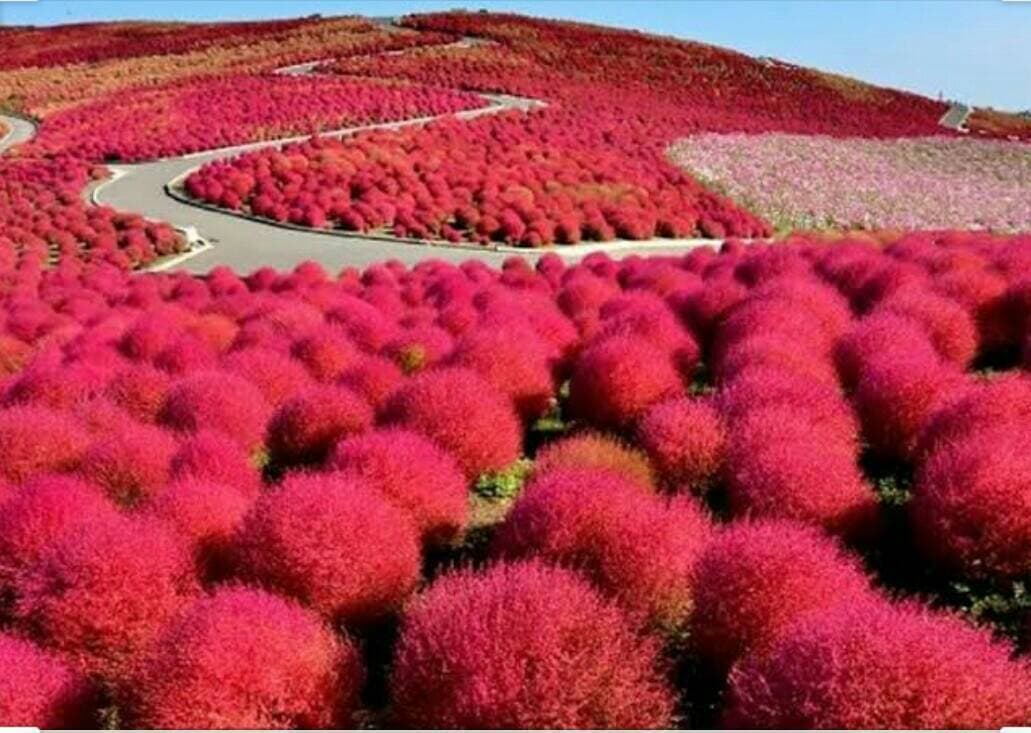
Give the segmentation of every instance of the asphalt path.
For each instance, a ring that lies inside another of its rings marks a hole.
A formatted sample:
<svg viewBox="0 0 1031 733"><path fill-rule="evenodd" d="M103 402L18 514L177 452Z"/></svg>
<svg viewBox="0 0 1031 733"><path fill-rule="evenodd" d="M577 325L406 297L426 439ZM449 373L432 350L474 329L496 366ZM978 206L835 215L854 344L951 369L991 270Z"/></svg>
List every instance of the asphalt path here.
<svg viewBox="0 0 1031 733"><path fill-rule="evenodd" d="M626 255L682 252L705 244L720 244L711 240L660 240L588 244L532 250L507 247L492 249L474 245L450 245L357 236L338 231L323 231L280 226L189 202L178 190L179 183L192 171L211 161L228 158L247 151L280 146L307 138L301 137L234 147L176 158L138 164L110 166L115 176L85 192L90 201L164 221L200 237L203 243L187 256L159 265L165 269L204 273L221 264L247 273L265 265L284 270L311 259L332 270L350 266L362 266L393 258L410 265L430 258L456 262L475 258L497 266L513 254L535 260L549 250L574 261L596 250ZM455 113L456 118L468 119L509 110L527 111L544 105L536 100L500 95L483 95L487 103L483 108ZM326 137L341 137L372 129L395 129L430 122L437 116L339 130Z"/></svg>
<svg viewBox="0 0 1031 733"><path fill-rule="evenodd" d="M496 266L513 255L535 260L548 251L574 261L592 252L603 251L616 255L676 253L707 245L719 245L720 241L691 239L608 242L543 248L538 250L405 241L390 237L359 236L339 231L324 231L282 226L206 206L187 199L178 188L184 178L204 164L254 150L276 147L308 139L307 135L230 147L130 165L108 165L114 176L82 191L87 202L139 214L153 220L166 222L186 232L191 244L191 252L160 262L155 269L205 273L218 266L227 266L243 274L265 266L286 270L306 261L317 261L330 270L351 266L363 266L393 258L409 265L431 259L459 262L474 258ZM465 120L512 110L527 112L547 105L542 101L505 95L482 94L484 107L454 113L454 117ZM16 117L0 116L12 128L0 143L0 152L33 138L36 125ZM343 137L374 129L394 129L423 124L450 115L441 115L348 128L322 134L326 137ZM322 61L315 61L276 70L287 75L314 74ZM464 38L448 46L469 46L480 41Z"/></svg>
<svg viewBox="0 0 1031 733"><path fill-rule="evenodd" d="M7 133L0 139L0 153L4 152L10 148L32 139L36 131L36 124L23 118L4 115L0 115L0 119L2 119L8 129Z"/></svg>

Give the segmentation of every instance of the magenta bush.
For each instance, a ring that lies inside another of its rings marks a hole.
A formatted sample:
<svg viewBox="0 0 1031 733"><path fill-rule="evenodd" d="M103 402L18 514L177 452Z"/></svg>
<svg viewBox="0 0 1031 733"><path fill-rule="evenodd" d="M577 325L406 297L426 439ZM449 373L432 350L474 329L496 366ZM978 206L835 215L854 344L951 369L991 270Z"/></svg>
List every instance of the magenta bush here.
<svg viewBox="0 0 1031 733"><path fill-rule="evenodd" d="M232 549L239 576L298 599L330 619L356 625L376 621L397 610L416 585L421 570L418 532L407 514L389 502L383 494L346 474L299 474L288 477L279 488L260 497L242 523Z"/></svg>
<svg viewBox="0 0 1031 733"><path fill-rule="evenodd" d="M394 723L403 727L442 728L639 728L668 727L672 721L674 697L663 678L657 641L635 631L629 618L615 605L606 601L573 572L531 562L495 565L482 573L458 570L438 580L410 606L403 620L390 681ZM437 674L439 669L449 669L447 677Z"/></svg>
<svg viewBox="0 0 1031 733"><path fill-rule="evenodd" d="M211 728L276 729L288 724L305 728L352 727L364 676L361 654L349 640L334 633L317 615L288 600L257 589L229 585L195 601L183 614L166 626L133 679L127 712L132 724L145 728Z"/></svg>
<svg viewBox="0 0 1031 733"><path fill-rule="evenodd" d="M1031 712L1031 673L1025 660L1011 660L1012 649L961 620L911 605L896 607L883 602L843 603L824 613L816 613L799 621L764 653L750 657L733 670L724 723L728 728L953 729L996 728L1027 721Z"/></svg>

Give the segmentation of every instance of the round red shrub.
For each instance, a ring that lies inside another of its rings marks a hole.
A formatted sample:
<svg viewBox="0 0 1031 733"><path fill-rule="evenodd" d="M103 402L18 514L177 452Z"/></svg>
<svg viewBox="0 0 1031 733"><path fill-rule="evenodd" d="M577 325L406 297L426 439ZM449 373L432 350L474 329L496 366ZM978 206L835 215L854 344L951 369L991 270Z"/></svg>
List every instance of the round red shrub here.
<svg viewBox="0 0 1031 733"><path fill-rule="evenodd" d="M86 673L114 683L123 683L140 653L151 643L165 622L179 612L197 590L193 563L184 540L159 522L113 517L75 526L41 552L36 562L17 578L15 614L20 626L45 645L61 652Z"/></svg>
<svg viewBox="0 0 1031 733"><path fill-rule="evenodd" d="M609 472L651 491L655 489L654 475L647 456L639 450L613 436L594 432L581 432L546 444L536 454L534 464L534 474L541 475L557 469L586 469Z"/></svg>
<svg viewBox="0 0 1031 733"><path fill-rule="evenodd" d="M4 726L31 727L46 729L69 729L93 727L93 709L95 694L87 680L57 657L26 640L0 632L0 719Z"/></svg>
<svg viewBox="0 0 1031 733"><path fill-rule="evenodd" d="M600 310L601 322L595 338L600 339L610 336L620 335L637 337L648 341L658 348L671 352L682 351L692 355L693 361L697 362L698 348L689 332L684 329L662 299L651 293L635 292L621 295L606 302Z"/></svg>
<svg viewBox="0 0 1031 733"><path fill-rule="evenodd" d="M852 314L847 300L834 288L819 280L809 276L787 275L767 280L751 292L752 296L758 298L772 299L793 304L820 323L825 332L833 338L837 338L851 326Z"/></svg>
<svg viewBox="0 0 1031 733"><path fill-rule="evenodd" d="M252 451L261 445L270 408L261 393L254 385L242 377L224 371L209 371L195 374L178 381L172 385L160 417L162 423L174 429L192 433L207 429L218 430L233 438L246 448Z"/></svg>
<svg viewBox="0 0 1031 733"><path fill-rule="evenodd" d="M170 376L161 370L146 364L136 364L118 371L109 381L105 389L105 395L139 422L148 423L156 422L159 413L165 402L172 381Z"/></svg>
<svg viewBox="0 0 1031 733"><path fill-rule="evenodd" d="M630 619L572 572L533 562L497 565L481 574L461 570L443 577L413 603L403 621L390 680L395 724L405 728L658 728L670 726L674 697L663 678L657 641L634 632Z"/></svg>
<svg viewBox="0 0 1031 733"><path fill-rule="evenodd" d="M742 655L763 650L792 622L810 612L838 604L852 604L873 592L857 560L845 553L836 542L818 529L787 520L733 522L716 535L701 553L696 564L694 583L694 610L691 621L692 640L696 650L706 661L718 668L727 668Z"/></svg>
<svg viewBox="0 0 1031 733"><path fill-rule="evenodd" d="M188 317L186 311L177 306L153 308L142 313L125 332L118 344L120 349L126 356L135 361L152 361L162 351L181 333L181 329Z"/></svg>
<svg viewBox="0 0 1031 733"><path fill-rule="evenodd" d="M154 366L172 374L184 374L196 371L215 368L218 360L218 352L205 340L199 336L191 334L183 334L171 342L153 361Z"/></svg>
<svg viewBox="0 0 1031 733"><path fill-rule="evenodd" d="M868 365L859 381L854 397L857 412L862 423L864 434L873 451L885 458L909 458L915 450L919 436L934 413L962 394L968 385L963 374L937 361L914 357L902 359L879 359Z"/></svg>
<svg viewBox="0 0 1031 733"><path fill-rule="evenodd" d="M234 549L240 575L299 600L332 619L355 625L375 621L395 611L414 588L419 577L421 560L418 534L410 518L376 490L346 474L300 474L287 478L277 490L261 496L243 522Z"/></svg>
<svg viewBox="0 0 1031 733"><path fill-rule="evenodd" d="M687 298L680 308L680 315L691 327L704 343L709 343L717 324L727 311L747 296L749 290L737 280L728 279L708 279L704 287Z"/></svg>
<svg viewBox="0 0 1031 733"><path fill-rule="evenodd" d="M880 303L877 310L899 314L919 322L943 359L960 367L964 367L972 361L977 352L978 342L977 328L973 319L956 301L924 291L907 290L890 297Z"/></svg>
<svg viewBox="0 0 1031 733"><path fill-rule="evenodd" d="M356 346L342 334L330 329L323 329L294 342L291 350L294 357L304 364L314 379L325 382L334 381L350 365L361 355Z"/></svg>
<svg viewBox="0 0 1031 733"><path fill-rule="evenodd" d="M193 316L186 326L187 333L199 338L207 344L217 353L223 353L229 349L237 336L239 328L231 318L217 313L204 313Z"/></svg>
<svg viewBox="0 0 1031 733"><path fill-rule="evenodd" d="M842 604L827 612L812 615L794 625L766 654L751 657L732 672L728 702L723 721L727 728L870 729L993 729L1026 723L1031 717L1031 676L1026 662L1012 660L1010 646L993 640L989 632L972 627L957 618L935 613L916 605L892 606L882 601L856 604Z"/></svg>
<svg viewBox="0 0 1031 733"><path fill-rule="evenodd" d="M425 435L450 453L458 462L468 479L473 479L487 471L503 469L519 457L522 447L522 426L509 400L471 369L448 367L423 373L407 381L388 402L383 411L383 421Z"/></svg>
<svg viewBox="0 0 1031 733"><path fill-rule="evenodd" d="M0 477L13 483L20 483L36 475L49 472L62 472L74 470L89 442L88 436L81 426L68 415L40 407L23 406L0 410L0 455L3 459L0 463Z"/></svg>
<svg viewBox="0 0 1031 733"><path fill-rule="evenodd" d="M181 442L171 462L171 477L175 480L199 480L233 487L248 498L256 497L261 486L261 476L243 448L230 437L215 431L203 430Z"/></svg>
<svg viewBox="0 0 1031 733"><path fill-rule="evenodd" d="M145 513L163 521L172 526L186 538L191 541L201 569L212 575L218 575L224 572L229 562L229 549L231 541L252 503L249 498L233 487L202 480L189 478L170 484L148 500L143 509Z"/></svg>
<svg viewBox="0 0 1031 733"><path fill-rule="evenodd" d="M364 676L361 656L352 643L334 634L315 614L290 601L260 590L239 586L224 586L195 603L164 630L134 681L129 716L133 724L143 728L217 729L234 728L259 730L292 727L312 729L352 727Z"/></svg>
<svg viewBox="0 0 1031 733"><path fill-rule="evenodd" d="M832 432L836 443L852 448L858 447L860 430L855 413L838 388L818 380L768 366L753 366L736 374L732 380L722 385L713 398L714 405L728 425L761 409L775 407L797 408L804 404L805 421L817 423ZM799 415L787 418L790 425L799 424Z"/></svg>
<svg viewBox="0 0 1031 733"><path fill-rule="evenodd" d="M681 502L671 509L659 498L641 491L638 486L609 472L563 469L539 475L526 487L495 536L493 552L501 557L516 558L534 556L583 571L597 586L632 611L643 615L660 628L672 630L680 627L690 611L692 594L691 572L696 558L711 533L710 521L695 502Z"/></svg>
<svg viewBox="0 0 1031 733"><path fill-rule="evenodd" d="M1031 418L1031 376L1023 373L1009 373L994 377L989 381L972 383L960 396L933 413L920 435L915 455L918 459L943 443L964 438L983 429L988 429L1012 422L1024 422Z"/></svg>
<svg viewBox="0 0 1031 733"><path fill-rule="evenodd" d="M93 365L35 362L19 374L4 391L3 405L31 405L59 410L68 410L98 394L102 390L109 371L113 372L117 367L109 369L103 364Z"/></svg>
<svg viewBox="0 0 1031 733"><path fill-rule="evenodd" d="M734 422L729 433L725 477L730 509L733 515L795 519L820 525L831 531L853 538L871 535L877 527L876 498L872 489L865 481L858 467L855 447L843 441L832 426L811 419L801 410L784 405L753 410Z"/></svg>
<svg viewBox="0 0 1031 733"><path fill-rule="evenodd" d="M678 398L655 405L647 412L638 425L636 434L640 445L644 448L663 481L670 489L703 492L718 476L724 463L726 444L726 431L718 414L708 402L685 398Z"/></svg>
<svg viewBox="0 0 1031 733"><path fill-rule="evenodd" d="M468 491L465 477L454 459L433 443L419 434L399 429L382 429L347 438L336 445L327 464L330 469L348 473L382 492L386 498L407 512L427 543L438 544L453 540L465 527L468 520Z"/></svg>
<svg viewBox="0 0 1031 733"><path fill-rule="evenodd" d="M877 311L860 320L835 344L834 357L840 379L846 388L853 389L858 382L867 364L879 359L916 358L933 361L937 355L937 351L918 321L906 315L888 311Z"/></svg>
<svg viewBox="0 0 1031 733"><path fill-rule="evenodd" d="M110 498L122 506L130 507L161 489L168 482L171 460L178 447L174 438L166 431L154 426L129 423L96 439L85 452L79 465L78 472L83 478L103 488Z"/></svg>
<svg viewBox="0 0 1031 733"><path fill-rule="evenodd" d="M546 350L534 332L527 326L508 320L501 323L488 323L469 330L457 340L447 360L448 364L471 369L477 372L497 390L508 395L522 418L529 421L541 416L549 409L555 391Z"/></svg>
<svg viewBox="0 0 1031 733"><path fill-rule="evenodd" d="M33 351L32 347L21 340L7 334L0 334L0 377L6 377L19 372L31 358Z"/></svg>
<svg viewBox="0 0 1031 733"><path fill-rule="evenodd" d="M366 431L373 422L373 411L363 398L347 388L320 384L306 389L290 398L280 406L269 421L267 443L271 459L279 465L313 464L322 462L336 442L345 437Z"/></svg>
<svg viewBox="0 0 1031 733"><path fill-rule="evenodd" d="M35 562L40 553L74 527L114 516L116 510L99 489L72 477L45 475L31 480L13 490L0 512L0 585L7 585L17 573Z"/></svg>
<svg viewBox="0 0 1031 733"><path fill-rule="evenodd" d="M956 301L971 315L976 325L979 344L983 348L989 350L1007 346L1010 342L1008 286L1006 278L981 267L973 266L942 273L935 279L934 290Z"/></svg>
<svg viewBox="0 0 1031 733"><path fill-rule="evenodd" d="M646 341L632 336L611 336L593 344L580 355L575 363L569 385L569 405L574 415L602 428L620 429L630 427L652 405L682 393L684 386L669 354Z"/></svg>
<svg viewBox="0 0 1031 733"><path fill-rule="evenodd" d="M341 373L337 384L350 389L361 395L375 409L381 408L399 387L403 383L404 375L401 369L392 361L382 356L365 356Z"/></svg>
<svg viewBox="0 0 1031 733"><path fill-rule="evenodd" d="M222 361L223 368L246 378L258 388L271 406L278 407L290 396L308 386L312 379L302 363L286 354L270 349L259 347L251 347L230 353Z"/></svg>
<svg viewBox="0 0 1031 733"><path fill-rule="evenodd" d="M811 352L779 334L763 333L734 342L724 349L710 364L712 373L721 384L735 379L742 372L756 368L766 368L797 375L811 381L818 382L834 388L838 388L838 374L831 360L820 353Z"/></svg>
<svg viewBox="0 0 1031 733"><path fill-rule="evenodd" d="M909 509L914 534L925 556L967 576L1018 577L1031 572L1031 442L1031 428L1025 420L979 425L975 432L942 443L927 455L919 468Z"/></svg>
<svg viewBox="0 0 1031 733"><path fill-rule="evenodd" d="M443 329L432 325L424 325L406 329L401 335L391 340L384 348L382 354L397 363L406 374L413 374L435 365L450 353L453 343L451 335Z"/></svg>

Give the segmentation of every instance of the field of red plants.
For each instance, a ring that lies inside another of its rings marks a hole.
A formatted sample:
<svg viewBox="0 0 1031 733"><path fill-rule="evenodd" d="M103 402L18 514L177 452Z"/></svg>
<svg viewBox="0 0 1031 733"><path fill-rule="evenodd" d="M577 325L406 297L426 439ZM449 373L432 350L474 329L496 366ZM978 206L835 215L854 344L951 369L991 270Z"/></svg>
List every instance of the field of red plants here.
<svg viewBox="0 0 1031 733"><path fill-rule="evenodd" d="M486 243L492 241L528 247L596 240L769 235L771 227L726 198L709 191L666 159L668 146L678 137L699 132L779 132L884 138L948 134L937 122L947 108L943 103L789 65L773 64L714 47L620 31L507 16L457 13L415 17L407 22L417 29L488 39L490 43L423 47L404 54L348 57L322 67L330 73L410 80L449 88L508 93L547 101L547 109L455 124L445 120L418 130L371 134L337 143L312 142L289 150L290 161L277 151L256 151L228 163L209 164L188 182L187 193L206 202L262 218L321 228L392 232L400 236Z"/></svg>
<svg viewBox="0 0 1031 733"><path fill-rule="evenodd" d="M140 56L141 46L145 46L148 55L158 56L182 53L219 46L251 43L264 38L278 38L287 33L311 28L319 23L314 19L291 19L278 21L204 24L131 22L117 23L85 23L62 26L58 28L6 27L1 31L8 50L0 61L0 69L38 68L98 62Z"/></svg>
<svg viewBox="0 0 1031 733"><path fill-rule="evenodd" d="M771 224L688 175L667 158L671 143L694 132L820 136L824 147L882 145L905 137L964 142L938 125L943 103L710 46L590 26L500 15L451 13L406 18L403 29L350 18L205 25L126 23L0 30L0 107L39 118L38 137L0 157L0 727L117 728L613 728L985 729L1031 724L1031 235L954 230L792 235L765 242ZM331 273L314 261L283 272L256 263L249 275L219 266L202 276L132 272L187 248L172 226L85 202L83 192L109 175L104 160L137 161L275 137L482 107L486 92L540 100L541 107L266 148L202 166L184 182L190 197L231 211L294 225L535 248L591 240L703 237L725 240L677 255L510 258L504 264L389 261ZM970 120L979 136L1003 139L1026 134L1014 117L979 110ZM316 75L274 75L277 67L318 62Z"/></svg>
<svg viewBox="0 0 1031 733"><path fill-rule="evenodd" d="M61 157L43 160L2 157L0 161L0 270L6 271L15 266L32 267L69 259L92 263L103 262L130 269L151 263L158 257L182 251L186 246L181 235L166 224L149 221L135 214L118 212L106 207L94 207L86 204L81 197L82 190L92 181L108 175L103 167L89 165L75 158Z"/></svg>
<svg viewBox="0 0 1031 733"><path fill-rule="evenodd" d="M573 266L549 254L534 267L515 257L498 271L473 261L457 266L429 260L409 269L394 261L331 275L312 262L289 272L140 275L70 259L49 270L28 264L4 270L0 369L0 722L50 727L307 728L371 725L483 728L606 727L992 728L1031 721L1030 615L1022 583L1031 573L1031 379L1031 239L941 231L890 240L792 238L780 244L695 249L687 255L617 260L596 254Z"/></svg>
<svg viewBox="0 0 1031 733"><path fill-rule="evenodd" d="M0 70L0 105L44 120L48 115L122 91L130 93L136 89L221 74L263 74L285 66L317 60L387 52L426 44L439 45L453 39L443 34L387 30L362 18L345 17L303 22L258 23L248 32L228 33L223 25L199 26L184 23L172 28L140 25L107 47L91 25L86 27L85 35L94 37L93 55L79 56L90 47L75 26L64 26L57 30L0 28L0 38L14 51L4 59L43 54L41 58ZM154 46L139 40L149 34L164 37L164 42ZM50 42L41 53L38 35L46 34ZM119 36L116 25L108 34Z"/></svg>
<svg viewBox="0 0 1031 733"><path fill-rule="evenodd" d="M238 74L121 91L89 103L49 115L35 140L20 149L22 155L72 155L89 160L139 161L280 138L324 132L368 124L444 114L484 106L484 100L477 95L412 84L297 76Z"/></svg>

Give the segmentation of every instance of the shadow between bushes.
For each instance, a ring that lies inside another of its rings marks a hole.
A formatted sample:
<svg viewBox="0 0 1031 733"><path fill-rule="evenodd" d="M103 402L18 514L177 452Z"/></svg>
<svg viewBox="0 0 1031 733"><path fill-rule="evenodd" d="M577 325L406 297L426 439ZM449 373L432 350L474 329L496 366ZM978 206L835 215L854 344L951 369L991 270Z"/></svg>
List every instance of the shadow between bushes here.
<svg viewBox="0 0 1031 733"><path fill-rule="evenodd" d="M1013 643L1018 650L1027 650L1031 645L1026 628L1028 615L1031 610L1031 577L1007 581L962 577L926 560L915 543L908 507L912 497L913 469L906 463L883 461L865 451L860 466L877 491L883 529L877 541L854 548L862 555L868 567L887 591L898 598L920 600L936 608L961 614L974 623ZM1006 361L986 359L982 363L1000 365Z"/></svg>

